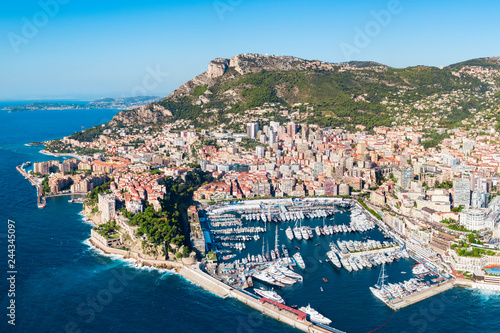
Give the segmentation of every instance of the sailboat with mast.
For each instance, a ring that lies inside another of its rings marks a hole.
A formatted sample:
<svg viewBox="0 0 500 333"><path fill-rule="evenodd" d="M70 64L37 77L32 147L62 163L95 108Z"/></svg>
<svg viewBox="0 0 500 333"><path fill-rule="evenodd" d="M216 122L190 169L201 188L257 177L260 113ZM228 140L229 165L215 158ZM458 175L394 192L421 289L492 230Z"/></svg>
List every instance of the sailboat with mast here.
<svg viewBox="0 0 500 333"><path fill-rule="evenodd" d="M389 302L388 301L387 292L385 289L385 281L388 276L385 273L385 263L383 263L382 266L381 270L377 283L374 287L370 287L370 291L379 299L385 303Z"/></svg>

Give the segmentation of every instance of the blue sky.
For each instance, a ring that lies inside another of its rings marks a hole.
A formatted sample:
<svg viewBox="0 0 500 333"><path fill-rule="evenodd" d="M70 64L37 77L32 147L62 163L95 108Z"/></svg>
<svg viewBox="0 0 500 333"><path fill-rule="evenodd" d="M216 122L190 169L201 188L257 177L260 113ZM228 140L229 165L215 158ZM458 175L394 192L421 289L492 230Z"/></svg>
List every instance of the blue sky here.
<svg viewBox="0 0 500 333"><path fill-rule="evenodd" d="M372 60L396 67L423 65L439 66L479 57L500 56L500 44L498 40L500 3L496 1L454 1L444 0L437 3L423 0L321 1L284 1L238 0L188 1L42 0L38 1L14 1L4 4L0 16L0 100L59 98L88 99L146 94L166 96L174 89L194 76L205 71L210 60L217 57L229 57L242 53L254 53L288 55L331 62L340 62L348 60Z"/></svg>

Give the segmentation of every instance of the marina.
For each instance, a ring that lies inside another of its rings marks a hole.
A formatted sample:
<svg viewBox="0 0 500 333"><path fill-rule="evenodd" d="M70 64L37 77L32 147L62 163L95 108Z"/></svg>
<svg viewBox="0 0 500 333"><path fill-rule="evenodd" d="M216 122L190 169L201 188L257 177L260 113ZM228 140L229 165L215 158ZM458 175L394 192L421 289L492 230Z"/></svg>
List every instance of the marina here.
<svg viewBox="0 0 500 333"><path fill-rule="evenodd" d="M399 239L393 237L386 229L352 201L320 201L283 199L273 200L274 204L267 202L254 202L224 206L210 207L200 212L200 222L205 226L207 248L216 252L219 263L212 264L214 275L228 285L268 304L290 307L306 314L306 318L315 324L329 327L335 320L342 303L349 300L332 299L331 286L343 283L347 279L359 282L359 287L372 297L374 304L382 302L390 308L396 310L415 303L452 288L453 284L414 259L415 254L408 251ZM390 273L391 278L379 293L373 290L382 269Z"/></svg>

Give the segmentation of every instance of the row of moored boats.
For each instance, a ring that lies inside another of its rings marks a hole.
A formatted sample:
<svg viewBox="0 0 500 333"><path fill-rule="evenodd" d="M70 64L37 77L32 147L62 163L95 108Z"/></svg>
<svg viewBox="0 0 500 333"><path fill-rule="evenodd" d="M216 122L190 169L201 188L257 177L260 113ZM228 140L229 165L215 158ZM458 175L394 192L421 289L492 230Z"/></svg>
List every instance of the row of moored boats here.
<svg viewBox="0 0 500 333"><path fill-rule="evenodd" d="M296 221L306 219L321 218L330 216L335 214L336 210L317 209L319 210L303 211L289 211L277 213L255 213L243 214L240 218L250 221L275 222L285 222Z"/></svg>

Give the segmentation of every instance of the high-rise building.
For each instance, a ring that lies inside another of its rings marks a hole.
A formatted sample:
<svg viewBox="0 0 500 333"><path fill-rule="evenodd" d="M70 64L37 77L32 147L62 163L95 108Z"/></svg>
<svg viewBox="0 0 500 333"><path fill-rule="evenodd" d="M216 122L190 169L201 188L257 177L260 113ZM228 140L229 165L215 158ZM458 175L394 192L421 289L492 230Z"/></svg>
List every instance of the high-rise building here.
<svg viewBox="0 0 500 333"><path fill-rule="evenodd" d="M457 158L449 154L443 154L443 164L447 166L452 167L456 165L460 164L460 160Z"/></svg>
<svg viewBox="0 0 500 333"><path fill-rule="evenodd" d="M364 154L366 151L366 143L362 142L361 142L357 144L357 154L360 155Z"/></svg>
<svg viewBox="0 0 500 333"><path fill-rule="evenodd" d="M349 170L351 170L353 168L354 164L354 159L351 157L349 157L345 159L345 167Z"/></svg>
<svg viewBox="0 0 500 333"><path fill-rule="evenodd" d="M257 133L259 129L259 127L257 123L248 123L247 126L247 136L254 139L257 137Z"/></svg>
<svg viewBox="0 0 500 333"><path fill-rule="evenodd" d="M414 172L413 168L407 167L408 168L404 168L401 170L400 187L404 189L409 189L411 186L411 182L413 181L414 177Z"/></svg>
<svg viewBox="0 0 500 333"><path fill-rule="evenodd" d="M340 179L342 179L344 174L344 168L340 165L335 168L335 178Z"/></svg>
<svg viewBox="0 0 500 333"><path fill-rule="evenodd" d="M333 181L326 181L325 184L325 195L331 196L335 196L338 195L339 190L338 189L338 185Z"/></svg>
<svg viewBox="0 0 500 333"><path fill-rule="evenodd" d="M115 196L112 194L104 195L106 194L99 194L98 197L98 208L101 213L101 222L105 223L111 220L115 215Z"/></svg>
<svg viewBox="0 0 500 333"><path fill-rule="evenodd" d="M287 126L287 133L291 135L295 135L297 133L297 129L298 129L297 123L293 122L290 122Z"/></svg>
<svg viewBox="0 0 500 333"><path fill-rule="evenodd" d="M486 208L488 203L489 196L487 192L479 191L473 191L472 193L471 206L473 208Z"/></svg>
<svg viewBox="0 0 500 333"><path fill-rule="evenodd" d="M465 154L469 155L474 149L476 143L475 140L464 139L463 142L463 150Z"/></svg>
<svg viewBox="0 0 500 333"><path fill-rule="evenodd" d="M313 176L316 177L320 174L323 173L324 164L319 162L315 162L313 166Z"/></svg>
<svg viewBox="0 0 500 333"><path fill-rule="evenodd" d="M277 132L279 128L280 124L280 123L275 121L271 121L270 124L270 129L273 131Z"/></svg>
<svg viewBox="0 0 500 333"><path fill-rule="evenodd" d="M258 158L263 158L265 155L265 147L261 146L257 146L256 149L256 154Z"/></svg>
<svg viewBox="0 0 500 333"><path fill-rule="evenodd" d="M34 170L32 170L36 173L40 173L43 175L48 175L50 172L50 167L49 162L35 162L34 165Z"/></svg>
<svg viewBox="0 0 500 333"><path fill-rule="evenodd" d="M271 130L269 138L269 143L270 145L274 145L277 141L277 135L275 131L273 130Z"/></svg>
<svg viewBox="0 0 500 333"><path fill-rule="evenodd" d="M454 194L453 197L453 206L456 207L463 206L466 208L470 208L471 190L470 192L471 187L470 178L460 178L454 180L453 183Z"/></svg>
<svg viewBox="0 0 500 333"><path fill-rule="evenodd" d="M293 190L293 187L295 183L295 179L293 178L282 178L281 183L281 188L282 192L286 195L290 194Z"/></svg>
<svg viewBox="0 0 500 333"><path fill-rule="evenodd" d="M347 184L343 183L339 185L339 195L350 195L350 186Z"/></svg>

